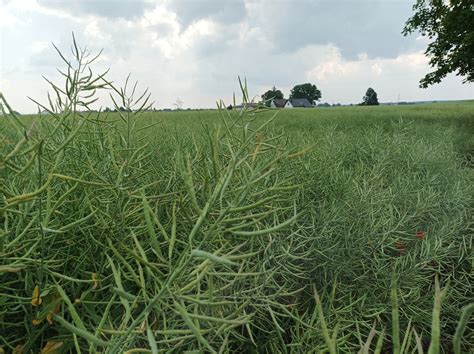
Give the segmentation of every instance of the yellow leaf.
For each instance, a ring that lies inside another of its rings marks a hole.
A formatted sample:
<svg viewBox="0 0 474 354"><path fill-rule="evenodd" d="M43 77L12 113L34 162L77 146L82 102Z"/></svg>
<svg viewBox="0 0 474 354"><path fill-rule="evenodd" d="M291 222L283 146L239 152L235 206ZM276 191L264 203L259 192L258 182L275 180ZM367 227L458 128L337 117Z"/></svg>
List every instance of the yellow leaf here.
<svg viewBox="0 0 474 354"><path fill-rule="evenodd" d="M38 306L42 304L42 300L40 296L39 287L40 286L36 285L33 292L31 303L34 306Z"/></svg>
<svg viewBox="0 0 474 354"><path fill-rule="evenodd" d="M59 314L60 310L60 303L57 303L53 311L51 311L48 313L46 318L50 326L51 325L53 324L53 320L52 316L54 311L54 313L55 314Z"/></svg>
<svg viewBox="0 0 474 354"><path fill-rule="evenodd" d="M43 349L42 348L41 354L52 354L59 353L59 350L58 350L63 344L63 342L58 342L48 341Z"/></svg>
<svg viewBox="0 0 474 354"><path fill-rule="evenodd" d="M44 320L42 319L33 319L32 322L32 324L36 326L37 325L42 324L40 323Z"/></svg>
<svg viewBox="0 0 474 354"><path fill-rule="evenodd" d="M98 273L92 273L92 279L94 284L93 285L93 289L97 289L99 285L99 280L97 274Z"/></svg>
<svg viewBox="0 0 474 354"><path fill-rule="evenodd" d="M140 327L139 331L142 333L144 333L146 329L146 321L143 321Z"/></svg>
<svg viewBox="0 0 474 354"><path fill-rule="evenodd" d="M303 155L312 149L311 148L311 147L307 148L306 148L298 152L293 153L288 155L287 158L290 159L298 157Z"/></svg>
<svg viewBox="0 0 474 354"><path fill-rule="evenodd" d="M49 325L53 325L52 312L51 312L47 314L46 318Z"/></svg>
<svg viewBox="0 0 474 354"><path fill-rule="evenodd" d="M255 150L252 156L252 161L255 161L258 154L260 150L261 144L262 143L257 143Z"/></svg>
<svg viewBox="0 0 474 354"><path fill-rule="evenodd" d="M13 353L14 354L22 354L23 352L23 345L19 344L14 348Z"/></svg>

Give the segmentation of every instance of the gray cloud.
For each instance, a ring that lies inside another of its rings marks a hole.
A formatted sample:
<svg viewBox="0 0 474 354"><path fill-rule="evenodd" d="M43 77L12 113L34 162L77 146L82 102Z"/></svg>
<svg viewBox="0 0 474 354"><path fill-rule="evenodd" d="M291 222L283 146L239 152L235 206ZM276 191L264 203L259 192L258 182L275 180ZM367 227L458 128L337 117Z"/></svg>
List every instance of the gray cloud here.
<svg viewBox="0 0 474 354"><path fill-rule="evenodd" d="M232 26L239 23L260 30L263 39L273 46L275 53L285 52L290 53L309 45L322 45L333 44L341 49L342 55L348 59L355 59L359 55L364 53L371 57L392 58L404 52L422 49L424 44L416 41L414 37L403 37L401 31L405 22L411 15L412 0L294 0L247 0L246 4L241 0L234 0L223 2L219 0L171 0L167 5L170 10L174 11L183 27L204 18ZM238 31L226 31L227 42L239 35ZM212 54L212 51L202 50L204 56ZM212 43L206 43L203 47L213 48ZM217 48L223 47L222 43Z"/></svg>
<svg viewBox="0 0 474 354"><path fill-rule="evenodd" d="M156 5L156 1L138 0L38 0L38 2L41 6L56 9L62 10L74 15L79 15L84 14L112 18L129 18L140 17L148 9L152 8Z"/></svg>
<svg viewBox="0 0 474 354"><path fill-rule="evenodd" d="M244 22L247 26L261 29L262 35L273 45L275 52L292 52L309 45L320 45L333 44L340 48L343 56L348 59L353 59L364 52L370 57L380 57L385 58L394 57L403 52L421 49L422 45L416 41L414 37L403 37L400 33L405 22L411 14L412 0L234 0L172 0L166 1L136 0L37 0L43 6L59 9L74 14L86 14L111 18L138 18L146 11L153 8L158 4L163 4L170 10L176 13L177 18L183 30L193 23L203 19L210 19L224 25L232 26ZM213 48L221 48L223 44L207 43L208 51L204 50L203 55L211 54ZM159 36L167 36L169 29L165 25L155 28ZM225 31L227 38L236 37L238 32Z"/></svg>
<svg viewBox="0 0 474 354"><path fill-rule="evenodd" d="M245 1L243 0L229 0L225 1L215 0L173 0L166 5L176 13L181 24L185 27L194 22L200 19L211 19L226 24L231 24L239 22L244 19L246 14Z"/></svg>
<svg viewBox="0 0 474 354"><path fill-rule="evenodd" d="M402 52L412 49L418 49L414 38L405 38L400 33L406 20L411 14L412 0L346 0L340 1L316 0L301 0L297 1L250 1L249 21L252 25L260 26L266 35L275 46L276 51L293 51L310 44L325 44L332 43L340 48L343 55L347 58L354 59L358 54L365 53L372 57L393 57Z"/></svg>

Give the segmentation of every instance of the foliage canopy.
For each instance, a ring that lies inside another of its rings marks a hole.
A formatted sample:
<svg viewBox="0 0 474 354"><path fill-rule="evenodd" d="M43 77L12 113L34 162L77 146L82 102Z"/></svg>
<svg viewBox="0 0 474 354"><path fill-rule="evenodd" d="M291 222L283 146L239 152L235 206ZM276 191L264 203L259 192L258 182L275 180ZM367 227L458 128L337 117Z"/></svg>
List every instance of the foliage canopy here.
<svg viewBox="0 0 474 354"><path fill-rule="evenodd" d="M472 0L453 0L449 1L437 0L418 0L413 7L414 14L406 23L402 32L405 36L417 31L432 40L424 53L430 58L430 66L435 69L420 80L420 87L425 88L442 80L447 74L452 73L465 77L464 83L474 82L474 4Z"/></svg>
<svg viewBox="0 0 474 354"><path fill-rule="evenodd" d="M316 86L316 85L309 83L305 83L303 84L297 85L292 88L290 95L290 99L304 98L308 99L311 102L317 101L322 97L321 92Z"/></svg>
<svg viewBox="0 0 474 354"><path fill-rule="evenodd" d="M363 100L362 105L379 105L377 94L373 88L368 88L366 92L365 96L363 96Z"/></svg>
<svg viewBox="0 0 474 354"><path fill-rule="evenodd" d="M272 99L283 99L284 97L283 93L274 86L273 87L272 89L265 92L261 97L267 106L269 106Z"/></svg>

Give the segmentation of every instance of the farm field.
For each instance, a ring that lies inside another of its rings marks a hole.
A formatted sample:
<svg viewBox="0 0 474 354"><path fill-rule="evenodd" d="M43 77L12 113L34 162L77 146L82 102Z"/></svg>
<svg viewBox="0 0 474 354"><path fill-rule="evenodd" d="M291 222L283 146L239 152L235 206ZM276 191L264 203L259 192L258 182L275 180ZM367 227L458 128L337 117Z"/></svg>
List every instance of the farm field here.
<svg viewBox="0 0 474 354"><path fill-rule="evenodd" d="M316 352L400 352L425 351L439 343L443 352L467 352L473 348L472 336L474 325L467 312L472 311L473 287L473 205L474 101L420 105L269 110L240 112L234 111L129 112L31 116L0 116L0 175L2 187L0 223L0 347L6 352L37 352L48 346L61 352L233 352L299 353Z"/></svg>

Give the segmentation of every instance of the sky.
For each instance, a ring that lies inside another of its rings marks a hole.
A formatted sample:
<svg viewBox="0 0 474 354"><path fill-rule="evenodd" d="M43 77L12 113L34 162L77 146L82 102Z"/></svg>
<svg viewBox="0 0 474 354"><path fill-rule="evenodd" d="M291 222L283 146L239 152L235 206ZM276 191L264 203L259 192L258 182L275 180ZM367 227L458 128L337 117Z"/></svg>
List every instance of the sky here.
<svg viewBox="0 0 474 354"><path fill-rule="evenodd" d="M150 88L155 108L172 108L178 97L185 108L214 108L220 99L229 104L235 91L240 101L238 77L247 78L250 97L257 97L274 86L288 96L293 85L309 82L315 84L322 92L321 102L349 104L360 102L368 86L375 89L381 102L469 99L474 99L474 85L462 83L462 78L451 74L440 84L424 89L418 87L419 80L430 71L428 60L423 53L429 41L417 34L405 37L401 34L405 21L410 17L414 0L125 0L0 0L0 90L13 108L22 113L36 112L38 108L28 97L47 103L47 93L50 89L43 76L64 86L56 68L64 69L65 65L53 48L52 42L67 55L70 51L72 31L81 47L87 46L93 54L103 48L103 53L91 68L96 72L110 68L109 78L119 85L123 84L128 74L143 88ZM113 106L104 92L99 103L102 107Z"/></svg>

